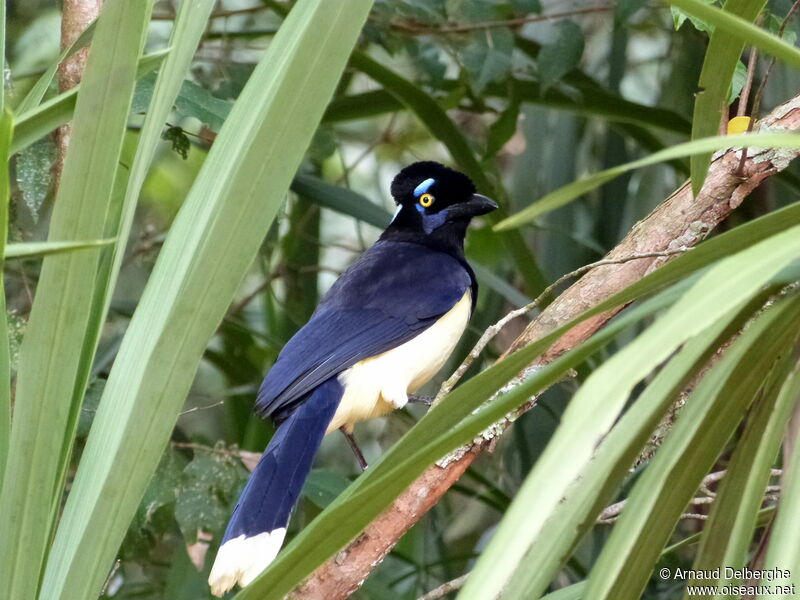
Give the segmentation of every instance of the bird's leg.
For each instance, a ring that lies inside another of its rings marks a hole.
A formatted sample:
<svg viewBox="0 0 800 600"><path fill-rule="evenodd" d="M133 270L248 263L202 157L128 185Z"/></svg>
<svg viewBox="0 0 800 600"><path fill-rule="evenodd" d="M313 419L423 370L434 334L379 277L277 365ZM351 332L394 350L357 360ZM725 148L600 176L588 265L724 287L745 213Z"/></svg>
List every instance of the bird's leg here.
<svg viewBox="0 0 800 600"><path fill-rule="evenodd" d="M408 402L414 404L418 404L428 406L430 407L432 405L434 398L431 396L425 396L413 394L409 394L408 397Z"/></svg>
<svg viewBox="0 0 800 600"><path fill-rule="evenodd" d="M363 473L368 467L368 464L353 435L345 429L345 426L341 426L340 430L344 435L358 462Z"/></svg>

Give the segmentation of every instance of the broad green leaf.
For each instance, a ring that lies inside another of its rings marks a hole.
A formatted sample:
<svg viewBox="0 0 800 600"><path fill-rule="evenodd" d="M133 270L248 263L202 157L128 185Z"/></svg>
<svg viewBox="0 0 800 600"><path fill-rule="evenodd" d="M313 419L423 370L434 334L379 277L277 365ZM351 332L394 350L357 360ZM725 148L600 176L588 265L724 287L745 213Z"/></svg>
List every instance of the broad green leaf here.
<svg viewBox="0 0 800 600"><path fill-rule="evenodd" d="M713 27L703 21L685 13L680 9L673 7L670 8L673 19L674 28L677 30L682 26L684 22L688 19L695 28L699 31L709 32L713 31ZM714 4L717 0L701 0L706 4Z"/></svg>
<svg viewBox="0 0 800 600"><path fill-rule="evenodd" d="M781 493L776 516L771 532L763 569L782 569L781 574L769 583L796 590L800 582L800 547L797 542L797 532L800 525L800 444L795 436L793 452L784 467L781 485ZM800 396L800 372L796 366L780 393L778 404L787 403L791 406ZM780 594L760 595L759 600L770 598L784 598L788 600L796 595L796 591L786 590Z"/></svg>
<svg viewBox="0 0 800 600"><path fill-rule="evenodd" d="M11 424L11 395L10 391L11 357L4 282L0 276L0 492L9 451ZM4 265L4 260L8 252L6 242L8 235L8 210L10 191L9 150L13 134L13 118L9 110L0 109L0 266ZM0 42L4 40L5 26L5 7L0 12L0 34ZM4 49L0 46L0 58L4 58ZM0 107L4 103L0 99Z"/></svg>
<svg viewBox="0 0 800 600"><path fill-rule="evenodd" d="M11 153L15 154L70 120L76 108L76 99L83 84L79 85L44 102L17 116L14 139L12 140ZM157 68L165 56L169 53L169 49L164 49L141 57L137 73L139 77L143 76Z"/></svg>
<svg viewBox="0 0 800 600"><path fill-rule="evenodd" d="M15 259L32 258L81 250L96 248L112 244L117 240L113 239L100 239L100 240L69 242L29 242L11 243L6 246L5 255L5 259Z"/></svg>
<svg viewBox="0 0 800 600"><path fill-rule="evenodd" d="M669 0L669 4L679 8L688 14L697 17L719 29L726 31L748 45L756 47L796 68L800 68L800 50L742 18L708 4L702 0Z"/></svg>
<svg viewBox="0 0 800 600"><path fill-rule="evenodd" d="M117 239L108 262L104 264L101 270L92 313L95 337L93 347L97 346L102 324L105 320L124 257L125 249L133 223L138 199L148 171L156 152L164 125L190 66L214 5L213 0L182 0L173 27L170 40L171 51L166 57L157 76L145 119L142 125L136 152L128 172L128 182L117 182L124 188L124 196L115 222L111 224L110 231Z"/></svg>
<svg viewBox="0 0 800 600"><path fill-rule="evenodd" d="M338 80L372 4L367 1L328 3L300 0L293 8L248 81L208 155L198 177L171 228L113 366L56 536L42 585L43 598L94 597L98 594L130 521L167 442L208 341L215 332L273 220Z"/></svg>
<svg viewBox="0 0 800 600"><path fill-rule="evenodd" d="M154 513L161 507L175 503L182 482L184 471L188 463L187 459L174 448L168 448L164 453L148 485L131 526L140 529L147 527ZM226 494L232 493L233 490L225 490Z"/></svg>
<svg viewBox="0 0 800 600"><path fill-rule="evenodd" d="M344 490L350 484L349 480L342 475L331 470L321 469L313 469L309 474L303 488L303 495L319 508L323 509L336 499Z"/></svg>
<svg viewBox="0 0 800 600"><path fill-rule="evenodd" d="M517 495L529 502L513 502L459 597L467 599L493 597L499 593L518 565L532 540L540 533L549 515L558 505L564 493L590 460L596 446L614 425L634 386L682 344L709 327L719 318L757 292L759 288L784 267L800 256L800 226L796 226L727 258L710 268L674 305L643 333L592 373L570 402L553 437ZM596 398L604 398L601 408L596 402Z"/></svg>
<svg viewBox="0 0 800 600"><path fill-rule="evenodd" d="M230 112L232 106L230 102L213 96L208 90L190 81L184 81L179 93L175 101L175 107L179 114L197 119L206 124L214 131L219 131L222 125Z"/></svg>
<svg viewBox="0 0 800 600"><path fill-rule="evenodd" d="M364 53L356 51L351 58L351 64L380 84L413 112L427 128L433 136L446 146L453 159L475 183L479 191L491 196L501 193L501 189L493 184L486 175L467 140L436 100L411 82L385 67ZM522 276L531 295L541 292L545 286L545 279L521 236L517 235L510 236L502 235L500 239L505 249L511 256L516 267ZM502 207L486 215L490 222L494 223L503 216L504 211Z"/></svg>
<svg viewBox="0 0 800 600"><path fill-rule="evenodd" d="M75 52L87 46L91 40L95 29L96 21L93 21L78 37L68 48L64 49L56 61L52 63L31 88L21 102L15 107L15 111L19 114L23 114L39 105L50 86L54 78L59 65Z"/></svg>
<svg viewBox="0 0 800 600"><path fill-rule="evenodd" d="M698 85L693 116L692 141L718 135L723 114L727 109L734 74L745 43L724 29L716 28L711 34ZM767 0L728 0L724 5L723 10L731 14L736 15L752 23L758 17ZM705 180L711 158L711 152L691 156L690 163L692 187L695 195L699 193Z"/></svg>
<svg viewBox="0 0 800 600"><path fill-rule="evenodd" d="M599 446L594 456L567 491L539 534L532 542L523 560L503 594L507 598L536 598L545 590L579 541L592 528L600 511L610 503L634 461L663 416L679 394L721 344L738 331L743 324L766 300L765 295L760 295L747 305L735 309L725 318L719 319L714 325L691 340L679 351L648 385Z"/></svg>
<svg viewBox="0 0 800 600"><path fill-rule="evenodd" d="M17 185L21 193L23 202L27 207L34 222L38 222L39 211L50 190L52 179L52 169L56 154L56 149L54 141L50 135L39 140L19 153L16 162Z"/></svg>
<svg viewBox="0 0 800 600"><path fill-rule="evenodd" d="M790 46L795 46L797 39L797 32L790 27L783 27L784 18L773 13L767 13L764 26L772 34L785 40ZM784 30L782 34L781 33L782 26Z"/></svg>
<svg viewBox="0 0 800 600"><path fill-rule="evenodd" d="M417 37L407 37L402 40L404 44L404 48L413 62L419 80L436 88L441 86L445 77L448 65L445 61L445 53L442 46L429 39Z"/></svg>
<svg viewBox="0 0 800 600"><path fill-rule="evenodd" d="M739 96L743 88L747 78L747 67L740 59L736 64L732 79L728 97L727 100L728 105L732 104ZM724 110L728 110L726 106Z"/></svg>
<svg viewBox="0 0 800 600"><path fill-rule="evenodd" d="M85 384L78 373L87 366L82 363L100 250L86 250L45 257L20 355L9 456L0 499L0 536L7 541L0 550L0 597L35 598L62 498L62 475L74 431L69 422L78 414ZM75 108L71 139L50 224L48 240L94 240L104 238L105 223L127 121L137 67L151 8L150 3L113 0L102 7Z"/></svg>
<svg viewBox="0 0 800 600"><path fill-rule="evenodd" d="M555 26L556 32L556 38L551 42L543 45L538 56L538 69L542 90L545 91L561 80L564 76L577 66L583 53L584 45L583 32L579 25L569 20L557 21Z"/></svg>
<svg viewBox="0 0 800 600"><path fill-rule="evenodd" d="M797 397L794 387L798 385L797 369L786 381L787 368L792 368L792 355L787 355L782 364L773 369L772 381L757 400L749 414L745 428L728 465L703 531L700 547L692 568L696 570L712 570L720 567L721 579L701 582L716 586L729 585L741 585L746 582L726 577L726 567L741 569L747 565L749 550L757 523L758 512L763 502L766 487Z"/></svg>
<svg viewBox="0 0 800 600"><path fill-rule="evenodd" d="M511 57L514 47L514 36L508 28L491 28L493 29L477 30L471 34L468 45L461 53L461 57L464 68L469 75L470 86L480 95L488 84L505 80L511 71L512 62Z"/></svg>
<svg viewBox="0 0 800 600"><path fill-rule="evenodd" d="M583 179L575 181L550 193L526 208L495 225L495 229L504 230L518 227L535 219L539 216L569 203L582 195L619 176L632 170L672 159L723 149L745 147L754 148L775 148L800 149L800 135L793 133L750 133L730 136L719 136L678 144L640 159L593 174Z"/></svg>
<svg viewBox="0 0 800 600"><path fill-rule="evenodd" d="M223 530L231 512L236 503L242 482L242 478L236 464L231 458L212 452L199 452L182 472L176 498L175 516L186 543L196 543L198 531L217 532Z"/></svg>
<svg viewBox="0 0 800 600"><path fill-rule="evenodd" d="M644 590L652 569L670 535L703 478L712 467L763 384L763 375L781 356L789 352L799 333L800 302L795 295L783 299L764 311L727 350L696 387L674 424L669 435L648 467L636 483L623 512L601 554L593 566L586 591L587 598L600 599L636 597Z"/></svg>

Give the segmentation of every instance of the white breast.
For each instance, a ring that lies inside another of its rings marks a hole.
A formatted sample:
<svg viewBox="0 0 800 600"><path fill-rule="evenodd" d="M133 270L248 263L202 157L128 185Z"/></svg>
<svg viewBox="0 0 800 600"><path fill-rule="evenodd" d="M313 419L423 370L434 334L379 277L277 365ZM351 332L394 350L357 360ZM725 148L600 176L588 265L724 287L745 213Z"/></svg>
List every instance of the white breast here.
<svg viewBox="0 0 800 600"><path fill-rule="evenodd" d="M407 394L415 392L432 378L442 367L454 349L468 323L471 307L471 294L468 290L458 303L430 327L411 340L382 354L359 362L340 374L339 379L344 387L344 395L329 427L328 433L344 425L349 431L356 422L385 414L396 408L402 407L407 401Z"/></svg>

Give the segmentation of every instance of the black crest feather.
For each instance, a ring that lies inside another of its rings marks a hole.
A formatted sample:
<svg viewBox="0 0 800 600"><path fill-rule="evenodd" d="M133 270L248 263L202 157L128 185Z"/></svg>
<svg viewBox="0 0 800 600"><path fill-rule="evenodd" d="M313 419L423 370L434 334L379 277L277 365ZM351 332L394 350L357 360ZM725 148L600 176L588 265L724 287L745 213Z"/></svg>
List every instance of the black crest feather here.
<svg viewBox="0 0 800 600"><path fill-rule="evenodd" d="M448 196L460 199L466 199L476 192L475 186L469 177L460 172L434 161L422 161L411 164L400 171L393 179L390 190L395 202L400 203L411 198L414 188L427 178L432 178L436 180L436 187L440 190L447 190Z"/></svg>

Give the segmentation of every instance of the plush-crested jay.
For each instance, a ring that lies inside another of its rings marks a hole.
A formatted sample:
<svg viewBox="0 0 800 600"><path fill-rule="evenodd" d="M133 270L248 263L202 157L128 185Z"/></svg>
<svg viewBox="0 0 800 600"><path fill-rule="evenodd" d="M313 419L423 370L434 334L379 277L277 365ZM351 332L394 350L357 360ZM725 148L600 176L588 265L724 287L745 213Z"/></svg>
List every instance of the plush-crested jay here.
<svg viewBox="0 0 800 600"><path fill-rule="evenodd" d="M278 428L243 491L229 523L208 580L213 593L220 596L237 584L247 585L272 562L281 547L290 517L324 435L339 428L350 434L355 423L404 407L410 395L430 380L445 363L465 329L478 296L474 273L464 258L464 237L471 218L492 211L498 205L479 194L469 177L436 162L417 162L403 169L392 181L391 193L399 208L378 241L347 269L324 296L308 323L287 343L261 385L256 402L257 413L274 421Z"/></svg>

